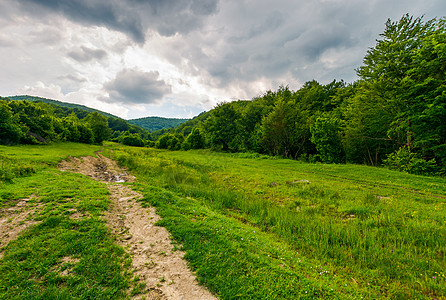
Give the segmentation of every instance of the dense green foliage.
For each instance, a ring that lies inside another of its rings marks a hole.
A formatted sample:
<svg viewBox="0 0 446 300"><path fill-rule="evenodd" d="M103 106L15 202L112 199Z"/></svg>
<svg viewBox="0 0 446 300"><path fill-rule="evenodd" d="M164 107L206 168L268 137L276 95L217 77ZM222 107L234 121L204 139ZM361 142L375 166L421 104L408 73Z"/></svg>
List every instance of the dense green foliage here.
<svg viewBox="0 0 446 300"><path fill-rule="evenodd" d="M182 145L184 150L195 149L200 149L204 148L205 144L205 138L203 134L201 132L199 128L194 128L190 134L188 135L186 139Z"/></svg>
<svg viewBox="0 0 446 300"><path fill-rule="evenodd" d="M96 112L108 118L119 118L111 114L98 110L82 105L71 103L64 102L56 100L39 97L30 96L26 95L22 95L18 96L11 96L7 99L14 100L25 100L31 102L39 102L46 103L54 107L56 115L60 116L69 114L74 112L78 116L79 120L85 118L89 113Z"/></svg>
<svg viewBox="0 0 446 300"><path fill-rule="evenodd" d="M374 167L343 164L311 164L257 154L233 154L199 150L185 152L115 147L113 153L116 159L133 170L139 179L137 186L144 195L143 202L155 206L163 219L159 224L167 227L186 252L185 257L196 271L200 281L223 299L439 299L446 293L446 266L444 258L446 240L445 211L446 183L444 178L417 176Z"/></svg>
<svg viewBox="0 0 446 300"><path fill-rule="evenodd" d="M325 85L314 80L306 83L297 92L281 86L276 92L270 91L249 101L239 101L219 104L199 121L186 127L187 122L175 130L164 133L170 137L180 133L186 138L195 127L207 138L203 147L232 152L254 152L314 162L338 163L345 162L374 165L386 163L392 168L418 174L446 174L446 19L433 19L426 22L421 19L405 15L397 22L388 21L384 32L374 47L367 52L363 65L356 71L360 79L350 85L338 80ZM405 159L395 159L402 154L402 148L407 150L418 167L408 167ZM165 143L158 143L159 148L180 149L179 145L172 148ZM160 140L167 138L161 135Z"/></svg>
<svg viewBox="0 0 446 300"><path fill-rule="evenodd" d="M136 125L149 131L156 131L169 128L176 127L185 122L189 120L187 119L170 118L156 117L143 117L145 118L132 119L128 120L128 123L135 125Z"/></svg>
<svg viewBox="0 0 446 300"><path fill-rule="evenodd" d="M119 142L124 145L141 147L145 146L144 140L141 137L138 133L131 133L127 131L126 131L119 136L118 139Z"/></svg>
<svg viewBox="0 0 446 300"><path fill-rule="evenodd" d="M62 102L47 99L39 98L31 98L35 101L19 100L12 101L8 98L0 98L0 144L12 145L13 144L26 144L47 143L61 141L68 141L92 144L92 143L101 144L103 141L111 139L122 142L127 145L143 146L149 143L151 137L150 133L139 127L130 124L122 119L111 116L107 116L100 112L93 110L90 112L82 110L77 107L72 108L57 105Z"/></svg>

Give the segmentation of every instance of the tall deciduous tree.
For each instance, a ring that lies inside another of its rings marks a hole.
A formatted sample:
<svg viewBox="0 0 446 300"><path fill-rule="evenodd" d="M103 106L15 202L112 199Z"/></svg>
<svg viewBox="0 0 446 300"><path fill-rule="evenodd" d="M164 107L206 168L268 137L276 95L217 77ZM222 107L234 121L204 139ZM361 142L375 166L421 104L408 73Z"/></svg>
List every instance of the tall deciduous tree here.
<svg viewBox="0 0 446 300"><path fill-rule="evenodd" d="M209 118L205 124L205 128L209 138L209 141L212 147L220 147L224 151L234 151L238 150L237 142L234 141L238 135L240 127L240 112L234 108L232 103L220 103L214 110L213 115Z"/></svg>
<svg viewBox="0 0 446 300"><path fill-rule="evenodd" d="M389 126L387 137L392 140L397 148L404 146L410 151L421 153L428 159L435 157L446 165L446 87L446 32L445 19L433 19L425 22L420 18L405 15L397 22L387 21L385 30L375 47L369 50L364 59L364 65L357 70L358 75L368 86L368 92L379 96L385 101L384 105L386 110L393 115L390 123L383 126Z"/></svg>
<svg viewBox="0 0 446 300"><path fill-rule="evenodd" d="M101 144L103 141L108 139L111 135L111 131L108 126L108 121L106 117L102 115L97 112L92 112L87 116L86 120L94 135L94 143L99 144Z"/></svg>
<svg viewBox="0 0 446 300"><path fill-rule="evenodd" d="M5 100L0 100L0 144L15 144L19 143L24 134L21 128L14 121L12 112Z"/></svg>
<svg viewBox="0 0 446 300"><path fill-rule="evenodd" d="M186 150L193 149L201 149L205 147L205 139L199 128L194 128L190 134L187 137L183 144L183 148Z"/></svg>
<svg viewBox="0 0 446 300"><path fill-rule="evenodd" d="M315 144L318 152L321 157L322 162L329 163L340 163L344 161L343 151L340 134L340 120L335 117L331 116L326 116L322 117L318 117L312 125L311 124L310 130L312 135L311 138L311 142Z"/></svg>
<svg viewBox="0 0 446 300"><path fill-rule="evenodd" d="M306 113L306 111L299 110L293 98L285 98L281 95L279 95L274 109L267 115L263 119L261 128L262 132L260 143L267 153L275 155L280 155L286 157L295 158L304 153L306 141L309 141L310 135L308 121L309 123L309 117Z"/></svg>

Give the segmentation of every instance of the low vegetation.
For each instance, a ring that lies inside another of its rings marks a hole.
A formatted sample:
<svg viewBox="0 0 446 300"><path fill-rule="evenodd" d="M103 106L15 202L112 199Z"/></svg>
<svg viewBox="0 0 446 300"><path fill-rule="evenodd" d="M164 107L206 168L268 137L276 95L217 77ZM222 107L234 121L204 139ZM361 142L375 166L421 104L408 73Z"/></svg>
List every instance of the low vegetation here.
<svg viewBox="0 0 446 300"><path fill-rule="evenodd" d="M421 299L438 298L446 293L445 261L446 229L446 180L439 178L410 175L384 169L353 165L310 164L260 155L228 154L205 151L172 152L151 149L143 150L120 148L113 151L115 158L138 174L139 187L145 196L144 200L147 204L156 206L163 219L160 224L167 227L186 251L186 257L197 272L201 281L224 299L291 299L295 298L356 299Z"/></svg>
<svg viewBox="0 0 446 300"><path fill-rule="evenodd" d="M2 257L0 261L0 299L101 299L124 298L131 282L132 274L128 270L130 259L124 250L116 244L101 216L108 207L109 202L107 189L103 183L99 183L81 175L57 171L56 163L70 154L74 156L91 155L100 148L96 146L69 143L48 145L0 146L0 163L2 167L0 181L0 217L4 218L11 209L24 209L15 205L23 199L28 199L28 206L35 212L21 223L32 222L33 225L22 233L19 238L10 242L5 249L1 249ZM14 213L2 225L13 224Z"/></svg>
<svg viewBox="0 0 446 300"><path fill-rule="evenodd" d="M446 250L446 182L443 178L419 176L368 166L329 164L311 164L257 154L229 154L212 152L208 150L172 151L114 145L106 146L102 153L111 156L132 170L138 180L131 184L144 195L143 204L155 206L163 219L158 223L170 231L179 247L186 251L185 257L197 273L199 281L222 299L389 299L439 299L446 294L445 254ZM82 144L64 143L47 145L1 146L0 151L4 176L1 183L0 206L4 212L26 197L36 212L30 218L36 222L3 249L0 267L0 295L1 299L20 298L87 298L93 295L99 299L126 298L132 285L132 274L129 270L130 259L122 248L116 245L101 216L108 207L108 192L104 184L81 175L57 171L56 163L69 155L92 155L100 147ZM33 170L24 172L8 170Z"/></svg>

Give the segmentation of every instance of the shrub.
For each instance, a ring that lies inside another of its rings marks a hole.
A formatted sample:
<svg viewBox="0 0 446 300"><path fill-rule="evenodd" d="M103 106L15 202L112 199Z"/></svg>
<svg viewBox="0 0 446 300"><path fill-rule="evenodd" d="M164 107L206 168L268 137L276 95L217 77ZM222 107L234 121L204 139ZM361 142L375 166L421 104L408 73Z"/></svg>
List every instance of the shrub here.
<svg viewBox="0 0 446 300"><path fill-rule="evenodd" d="M11 183L12 183L14 178L27 176L31 175L36 172L35 171L34 167L30 165L17 162L17 161L1 157L0 158L0 182Z"/></svg>
<svg viewBox="0 0 446 300"><path fill-rule="evenodd" d="M131 146L144 147L144 142L141 137L138 133L130 133L127 131L126 131L118 138L119 142L125 145Z"/></svg>
<svg viewBox="0 0 446 300"><path fill-rule="evenodd" d="M413 174L424 175L437 175L439 171L438 166L435 159L427 160L423 159L419 153L415 153L410 151L407 147L403 147L388 155L384 162L388 167L390 169L396 170Z"/></svg>

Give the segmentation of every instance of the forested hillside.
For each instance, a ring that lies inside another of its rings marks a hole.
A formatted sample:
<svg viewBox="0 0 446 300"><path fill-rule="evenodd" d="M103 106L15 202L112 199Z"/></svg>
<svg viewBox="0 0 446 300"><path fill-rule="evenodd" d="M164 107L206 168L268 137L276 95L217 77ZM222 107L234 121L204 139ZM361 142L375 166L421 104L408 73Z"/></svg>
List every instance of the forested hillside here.
<svg viewBox="0 0 446 300"><path fill-rule="evenodd" d="M188 127L186 123L180 128L166 132L158 139L157 147L171 149L210 148L233 152L246 151L275 155L313 162L320 161L326 163L355 163L373 165L387 164L391 168L417 174L446 174L446 19L433 19L425 22L422 18L416 18L406 15L396 22L388 21L384 32L374 47L367 52L362 65L356 70L359 80L352 83L337 81L324 85L314 80L305 83L301 89L294 91L284 86L275 91L270 91L249 101L242 101L219 104L209 113L209 117Z"/></svg>
<svg viewBox="0 0 446 300"><path fill-rule="evenodd" d="M170 118L156 117L143 117L145 118L131 119L127 121L131 124L136 125L150 131L155 131L169 128L176 127L185 122L189 120L187 119Z"/></svg>
<svg viewBox="0 0 446 300"><path fill-rule="evenodd" d="M13 100L24 100L32 102L41 102L49 104L54 107L56 114L65 114L73 112L81 119L85 117L92 112L97 112L102 115L108 118L110 117L117 118L117 116L98 110L82 105L71 103L64 102L56 100L39 97L37 97L26 95L20 95L18 96L9 96L8 99Z"/></svg>
<svg viewBox="0 0 446 300"><path fill-rule="evenodd" d="M97 111L89 112L76 107L70 108L57 105L58 101L48 103L40 101L33 102L26 100L12 100L0 97L0 144L32 144L68 141L92 144L100 144L105 140L115 140L126 144L138 146L145 146L145 141L151 138L150 133L139 127L128 123L124 120L116 117L107 117Z"/></svg>

